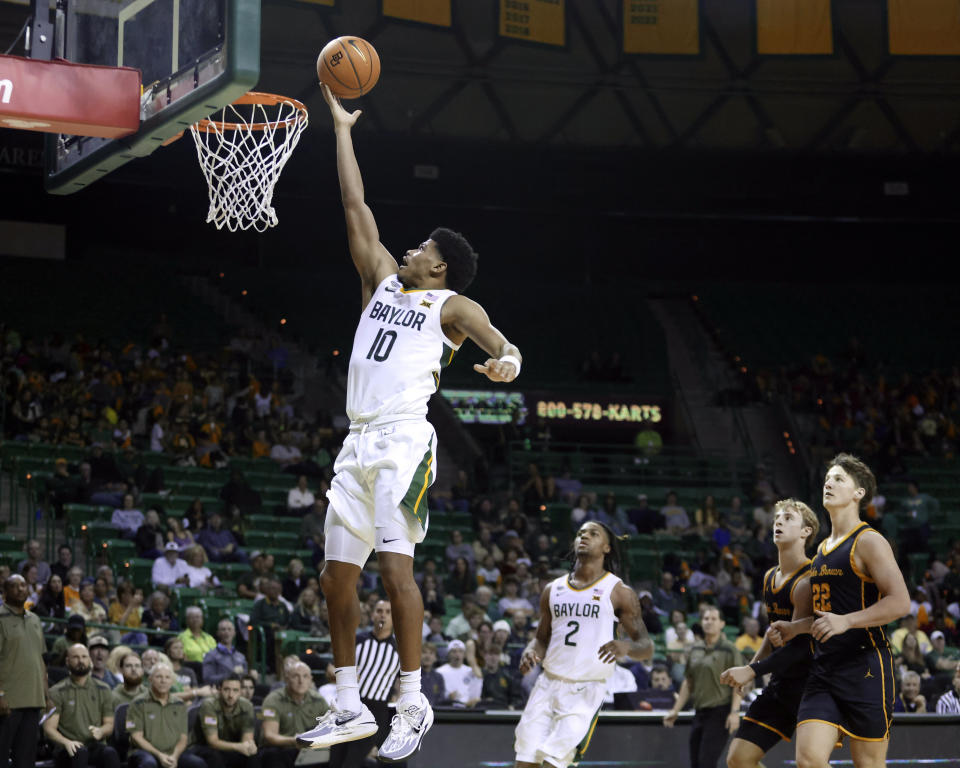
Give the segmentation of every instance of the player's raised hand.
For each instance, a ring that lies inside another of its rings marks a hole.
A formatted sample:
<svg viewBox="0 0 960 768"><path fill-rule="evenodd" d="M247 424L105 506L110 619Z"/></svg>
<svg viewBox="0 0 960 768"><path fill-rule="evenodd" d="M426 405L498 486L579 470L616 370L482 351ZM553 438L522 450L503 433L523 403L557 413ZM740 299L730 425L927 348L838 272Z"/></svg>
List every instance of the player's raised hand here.
<svg viewBox="0 0 960 768"><path fill-rule="evenodd" d="M811 629L811 633L818 642L825 642L834 636L842 634L850 628L848 620L845 616L832 613L815 610L813 614L817 617L813 623Z"/></svg>
<svg viewBox="0 0 960 768"><path fill-rule="evenodd" d="M528 673L532 668L541 663L541 659L533 650L528 648L522 654L519 665L519 671L524 675Z"/></svg>
<svg viewBox="0 0 960 768"><path fill-rule="evenodd" d="M755 672L750 666L738 666L729 668L723 671L720 676L720 682L730 686L739 690L743 686L755 679Z"/></svg>
<svg viewBox="0 0 960 768"><path fill-rule="evenodd" d="M333 94L324 82L320 85L323 96L329 107L334 121L335 127L339 126L352 127L363 112L360 110L356 110L351 113L346 111L342 105L339 98Z"/></svg>
<svg viewBox="0 0 960 768"><path fill-rule="evenodd" d="M498 382L511 382L517 377L517 370L515 365L508 361L504 362L494 358L490 358L483 364L474 364L474 370L487 376L491 381Z"/></svg>

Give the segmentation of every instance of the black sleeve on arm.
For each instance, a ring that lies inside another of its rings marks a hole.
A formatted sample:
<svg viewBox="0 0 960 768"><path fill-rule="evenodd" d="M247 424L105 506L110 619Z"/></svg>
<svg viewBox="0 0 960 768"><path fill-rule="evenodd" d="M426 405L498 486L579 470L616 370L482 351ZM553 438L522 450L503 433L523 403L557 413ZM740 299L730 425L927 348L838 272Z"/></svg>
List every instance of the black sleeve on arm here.
<svg viewBox="0 0 960 768"><path fill-rule="evenodd" d="M762 660L749 665L758 678L771 672L777 673L782 672L792 666L807 661L811 655L811 642L808 636L800 635L790 640L786 645L772 653Z"/></svg>

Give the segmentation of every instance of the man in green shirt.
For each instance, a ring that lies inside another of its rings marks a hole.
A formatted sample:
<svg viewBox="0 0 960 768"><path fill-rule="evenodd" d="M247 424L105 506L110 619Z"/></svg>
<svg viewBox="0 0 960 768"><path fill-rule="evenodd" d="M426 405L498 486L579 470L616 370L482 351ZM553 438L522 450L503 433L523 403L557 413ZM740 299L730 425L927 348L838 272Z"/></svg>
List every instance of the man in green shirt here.
<svg viewBox="0 0 960 768"><path fill-rule="evenodd" d="M141 659L136 653L132 652L123 656L120 663L120 671L124 680L113 689L114 707L124 703L130 703L136 698L147 691L148 687L144 683L144 674Z"/></svg>
<svg viewBox="0 0 960 768"><path fill-rule="evenodd" d="M116 749L105 744L105 739L113 733L114 717L113 695L108 686L91 676L92 662L87 648L81 644L74 644L67 650L66 661L69 676L50 688L48 697L53 707L52 712L43 722L44 735L55 745L55 760L58 768L84 768L89 765L105 768L119 768L120 760Z"/></svg>
<svg viewBox="0 0 960 768"><path fill-rule="evenodd" d="M202 609L197 606L191 606L186 609L186 623L187 627L179 636L184 646L184 653L186 660L193 662L202 662L205 654L216 647L216 639L203 630L204 618Z"/></svg>
<svg viewBox="0 0 960 768"><path fill-rule="evenodd" d="M253 626L259 626L263 628L265 634L267 659L273 659L278 673L282 667L282 661L277 654L277 648L275 637L277 631L288 627L290 623L290 611L281 596L282 587L280 581L273 577L266 577L261 580L261 589L263 593L263 598L256 601L250 614L250 621Z"/></svg>
<svg viewBox="0 0 960 768"><path fill-rule="evenodd" d="M679 713L690 700L695 710L690 739L690 768L715 768L730 735L739 728L741 693L720 682L720 673L732 666L740 666L744 663L740 652L723 634L724 623L718 607L710 605L702 608L700 620L704 636L695 642L691 651L683 682L674 705L664 718L664 726L673 727Z"/></svg>
<svg viewBox="0 0 960 768"><path fill-rule="evenodd" d="M326 713L329 708L326 701L311 689L312 678L309 667L301 661L288 666L285 672L285 687L271 692L264 699L261 712L263 723L263 768L292 768L299 751L296 745L296 735L315 727L317 719Z"/></svg>
<svg viewBox="0 0 960 768"><path fill-rule="evenodd" d="M0 608L0 765L18 768L34 768L40 713L45 704L46 673L42 655L45 645L41 623L38 617L23 608L29 591L26 582L19 574L7 578L3 585L3 604Z"/></svg>
<svg viewBox="0 0 960 768"><path fill-rule="evenodd" d="M260 761L254 739L255 714L252 703L241 697L241 682L239 676L231 675L219 681L218 696L205 699L199 706L194 728L190 736L191 745L187 752L202 757L208 768L260 768Z"/></svg>
<svg viewBox="0 0 960 768"><path fill-rule="evenodd" d="M128 760L129 768L206 768L204 761L198 756L185 753L188 739L187 728L187 708L184 703L169 696L174 680L174 671L169 664L161 662L155 665L151 671L149 691L135 698L127 710L125 726L130 736L132 750Z"/></svg>
<svg viewBox="0 0 960 768"><path fill-rule="evenodd" d="M945 636L942 631L936 630L930 634L932 649L924 657L927 667L931 674L946 680L951 679L960 667L960 649L946 646Z"/></svg>

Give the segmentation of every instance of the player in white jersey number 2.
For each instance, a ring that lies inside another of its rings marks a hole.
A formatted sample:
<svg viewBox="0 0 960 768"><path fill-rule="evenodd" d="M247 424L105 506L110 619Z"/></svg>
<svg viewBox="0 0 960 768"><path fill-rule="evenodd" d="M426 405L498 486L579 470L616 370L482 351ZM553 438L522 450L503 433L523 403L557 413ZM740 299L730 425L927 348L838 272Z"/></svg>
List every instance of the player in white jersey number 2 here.
<svg viewBox="0 0 960 768"><path fill-rule="evenodd" d="M575 562L572 573L553 581L545 588L540 600L540 617L536 635L521 656L520 669L523 674L542 661L542 671L534 686L516 730L515 747L517 768L563 768L577 762L588 746L605 693L606 681L613 672L615 662L627 656L638 661L652 658L654 648L641 617L641 610L636 593L615 574L620 565L617 539L608 527L596 521L588 521L581 526L574 541ZM629 640L615 640L614 628L617 621Z"/></svg>
<svg viewBox="0 0 960 768"><path fill-rule="evenodd" d="M460 295L475 276L477 256L464 237L447 229L437 229L418 247L408 251L399 266L380 241L376 222L364 199L363 184L350 133L361 111L347 112L325 86L321 86L333 118L337 150L337 163L350 252L361 279L362 308L349 365L346 407L351 429L336 460L325 524L325 565L319 580L328 605L337 688L337 707L320 720L317 727L296 737L301 748L319 748L375 735L379 727L359 696L354 638L360 617L356 588L358 577L371 552L376 550L380 576L391 603L400 661L400 694L389 734L379 749L380 761L399 762L417 751L434 715L420 685L423 602L413 574L414 546L424 539L428 526L426 491L435 478L435 431L426 419L428 398L439 388L439 374L468 337L491 356L473 368L495 382L512 382L520 372L521 355L491 323L481 305Z"/></svg>

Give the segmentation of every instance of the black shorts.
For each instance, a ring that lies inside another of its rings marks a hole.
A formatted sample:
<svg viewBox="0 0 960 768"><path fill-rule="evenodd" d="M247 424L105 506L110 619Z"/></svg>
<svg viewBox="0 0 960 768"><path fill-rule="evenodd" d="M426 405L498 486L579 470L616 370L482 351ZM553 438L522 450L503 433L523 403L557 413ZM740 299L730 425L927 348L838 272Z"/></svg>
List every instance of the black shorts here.
<svg viewBox="0 0 960 768"><path fill-rule="evenodd" d="M831 654L814 660L804 691L797 718L798 725L804 722L823 722L833 725L853 739L865 741L882 741L888 737L894 705L894 675L891 651L887 647L858 649L855 653Z"/></svg>
<svg viewBox="0 0 960 768"><path fill-rule="evenodd" d="M804 689L804 678L774 679L751 704L747 712L743 717L735 737L748 741L760 747L765 753L781 740L790 741L795 730L798 710Z"/></svg>

